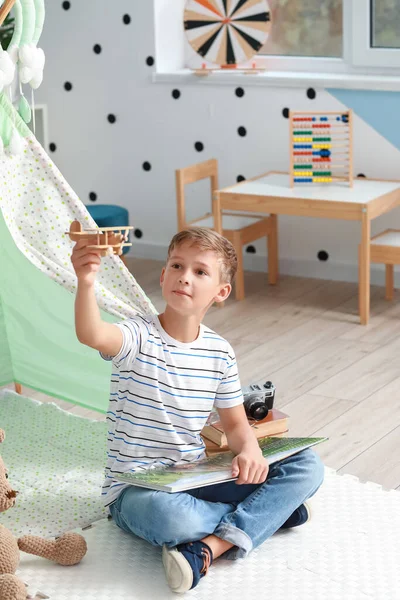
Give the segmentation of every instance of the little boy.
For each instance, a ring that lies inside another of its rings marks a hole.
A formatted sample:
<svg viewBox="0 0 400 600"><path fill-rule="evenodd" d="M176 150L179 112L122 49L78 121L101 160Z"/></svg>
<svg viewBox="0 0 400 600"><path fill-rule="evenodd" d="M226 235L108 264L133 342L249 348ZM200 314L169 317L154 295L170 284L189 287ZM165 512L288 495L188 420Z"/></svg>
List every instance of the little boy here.
<svg viewBox="0 0 400 600"><path fill-rule="evenodd" d="M76 333L80 342L98 350L104 358L113 361L109 410L107 416L109 427L106 479L103 488L105 504L119 527L163 548L162 557L168 583L173 592L184 592L195 587L216 558L223 554L228 559L244 557L280 528L296 527L306 522L310 515L305 501L316 492L323 480L323 465L314 451L306 450L269 467L262 454L243 407L243 399L234 351L227 341L201 323L211 305L228 299L237 267L237 256L231 243L219 234L205 228L193 227L176 234L170 243L166 265L162 270L160 282L166 306L163 314L131 318L117 324L103 322L95 299L94 282L101 260L97 253L87 249L88 242L81 241L76 244L71 258L78 280L75 308ZM155 466L197 461L205 457L205 447L200 433L213 406L217 408L229 445L235 456L232 462L232 476L238 480L172 494L122 484L113 478L116 473L128 472Z"/></svg>

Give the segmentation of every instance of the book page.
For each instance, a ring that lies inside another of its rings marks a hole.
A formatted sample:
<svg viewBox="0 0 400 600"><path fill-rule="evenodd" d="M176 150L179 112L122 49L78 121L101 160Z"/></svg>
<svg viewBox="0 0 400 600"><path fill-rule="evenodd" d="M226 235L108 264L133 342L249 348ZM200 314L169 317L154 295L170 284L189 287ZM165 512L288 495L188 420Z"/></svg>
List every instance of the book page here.
<svg viewBox="0 0 400 600"><path fill-rule="evenodd" d="M115 478L126 483L143 486L152 489L163 489L167 491L179 491L199 487L210 484L234 479L231 474L231 464L235 454L229 452L225 452L197 462L180 464L165 468L151 468L145 471L119 474ZM268 437L258 440L264 456L270 464L326 440L328 438L275 438Z"/></svg>

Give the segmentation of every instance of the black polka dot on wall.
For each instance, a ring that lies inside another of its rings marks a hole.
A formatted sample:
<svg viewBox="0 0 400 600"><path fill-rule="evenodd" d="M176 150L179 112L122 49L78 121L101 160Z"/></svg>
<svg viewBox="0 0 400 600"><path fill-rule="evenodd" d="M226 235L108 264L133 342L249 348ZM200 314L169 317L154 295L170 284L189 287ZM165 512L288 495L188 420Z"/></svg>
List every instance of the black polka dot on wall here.
<svg viewBox="0 0 400 600"><path fill-rule="evenodd" d="M95 202L97 199L97 194L93 191L89 193L89 199L93 202Z"/></svg>
<svg viewBox="0 0 400 600"><path fill-rule="evenodd" d="M113 114L108 114L107 118L108 122L112 124L116 122L116 116Z"/></svg>
<svg viewBox="0 0 400 600"><path fill-rule="evenodd" d="M194 146L195 146L196 151L200 152L204 150L204 145L203 143L198 141L199 142L196 142Z"/></svg>
<svg viewBox="0 0 400 600"><path fill-rule="evenodd" d="M307 97L310 99L315 99L316 95L316 92L314 88L308 88L306 94L307 92Z"/></svg>
<svg viewBox="0 0 400 600"><path fill-rule="evenodd" d="M147 66L153 66L155 61L154 62L154 58L152 56L148 56L146 59L146 62Z"/></svg>
<svg viewBox="0 0 400 600"><path fill-rule="evenodd" d="M93 50L95 54L100 54L102 52L102 48L101 45L97 44L96 43L93 47Z"/></svg>
<svg viewBox="0 0 400 600"><path fill-rule="evenodd" d="M62 4L62 8L65 10L69 10L71 5L69 1L64 1Z"/></svg>
<svg viewBox="0 0 400 600"><path fill-rule="evenodd" d="M142 166L143 170L147 171L147 172L151 170L151 164L147 161L145 161Z"/></svg>
<svg viewBox="0 0 400 600"><path fill-rule="evenodd" d="M64 87L65 90L67 91L71 91L73 86L71 82L65 82Z"/></svg>
<svg viewBox="0 0 400 600"><path fill-rule="evenodd" d="M238 175L237 177L237 181L238 183L244 181L246 178L242 175Z"/></svg>
<svg viewBox="0 0 400 600"><path fill-rule="evenodd" d="M175 99L179 99L181 95L181 94L180 90L176 89L175 88L172 92L172 97Z"/></svg>
<svg viewBox="0 0 400 600"><path fill-rule="evenodd" d="M238 131L238 135L242 137L245 137L247 135L247 131L245 127L241 126L242 127L239 127L237 131Z"/></svg>
<svg viewBox="0 0 400 600"><path fill-rule="evenodd" d="M245 94L245 90L241 87L237 87L235 91L236 96L240 98L242 98Z"/></svg>
<svg viewBox="0 0 400 600"><path fill-rule="evenodd" d="M320 250L317 256L320 261L327 261L329 258L329 253L324 250Z"/></svg>
<svg viewBox="0 0 400 600"><path fill-rule="evenodd" d="M125 14L124 16L123 14L123 23L127 25L131 23L131 18L129 14Z"/></svg>
<svg viewBox="0 0 400 600"><path fill-rule="evenodd" d="M284 109L283 107L282 114L284 118L289 118L289 108L285 107Z"/></svg>
<svg viewBox="0 0 400 600"><path fill-rule="evenodd" d="M49 148L51 152L55 152L57 148L56 144L52 142L52 143L49 144Z"/></svg>
<svg viewBox="0 0 400 600"><path fill-rule="evenodd" d="M366 175L364 173L360 173L356 176L359 178L366 178Z"/></svg>
<svg viewBox="0 0 400 600"><path fill-rule="evenodd" d="M138 229L135 229L134 232L135 237L139 239L142 238L143 234L142 230Z"/></svg>
<svg viewBox="0 0 400 600"><path fill-rule="evenodd" d="M248 247L247 245L246 252L249 253L255 254L256 252L256 250L254 246L253 245L249 245Z"/></svg>

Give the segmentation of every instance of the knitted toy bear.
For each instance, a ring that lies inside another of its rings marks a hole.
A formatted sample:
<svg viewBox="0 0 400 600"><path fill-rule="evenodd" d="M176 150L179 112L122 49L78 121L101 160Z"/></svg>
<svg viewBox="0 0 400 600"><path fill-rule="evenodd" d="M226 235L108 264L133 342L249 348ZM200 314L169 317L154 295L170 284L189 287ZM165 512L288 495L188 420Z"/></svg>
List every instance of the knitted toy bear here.
<svg viewBox="0 0 400 600"><path fill-rule="evenodd" d="M16 540L8 529L0 524L0 600L27 600L27 591L25 585L15 574L20 558L20 550L52 560L61 565L69 566L79 563L86 553L87 549L85 538L75 533L66 533L54 541L34 536L24 536ZM0 455L0 513L5 511L14 506L18 492L12 489L8 482L7 470ZM4 431L0 429L0 443L5 439Z"/></svg>

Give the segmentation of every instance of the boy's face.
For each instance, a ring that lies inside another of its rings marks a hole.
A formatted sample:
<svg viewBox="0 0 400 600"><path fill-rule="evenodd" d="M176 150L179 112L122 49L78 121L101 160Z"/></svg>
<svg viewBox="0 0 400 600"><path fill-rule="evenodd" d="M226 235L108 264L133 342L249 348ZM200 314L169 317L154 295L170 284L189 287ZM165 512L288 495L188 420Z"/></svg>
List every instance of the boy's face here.
<svg viewBox="0 0 400 600"><path fill-rule="evenodd" d="M161 274L160 282L164 299L170 307L183 315L201 314L205 312L214 301L221 302L227 298L231 290L231 284L221 282L220 275L220 265L216 254L212 251L204 251L189 243L184 243L174 248Z"/></svg>

